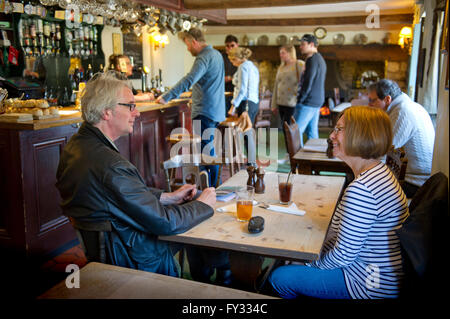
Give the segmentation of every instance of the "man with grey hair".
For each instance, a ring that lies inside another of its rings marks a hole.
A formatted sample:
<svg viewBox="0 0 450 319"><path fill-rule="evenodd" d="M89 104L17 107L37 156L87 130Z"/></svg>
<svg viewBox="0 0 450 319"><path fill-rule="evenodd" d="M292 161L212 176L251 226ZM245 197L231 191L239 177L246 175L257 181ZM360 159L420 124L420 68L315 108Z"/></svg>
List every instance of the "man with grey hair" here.
<svg viewBox="0 0 450 319"><path fill-rule="evenodd" d="M213 215L214 211L212 207L215 203L215 191L212 187L205 189L197 200L191 201L196 194L196 185L184 185L175 192L165 193L158 189L147 187L137 168L120 154L114 142L120 137L132 133L135 119L141 114L137 109L130 85L115 70L96 74L87 84L81 99L83 123L64 148L57 171L57 186L62 199L61 206L65 215L73 218L75 222L93 225L100 223L107 224L111 231L105 232L105 243L107 254L107 262L115 265L175 276L179 275L173 256L175 249L169 243L157 240L159 235L172 235L184 232Z"/></svg>
<svg viewBox="0 0 450 319"><path fill-rule="evenodd" d="M403 189L408 198L413 197L415 193L431 175L433 151L434 146L435 132L434 126L428 113L421 105L411 100L408 95L402 92L397 83L391 80L383 79L371 85L368 90L369 98L369 106L376 107L382 109L388 113L393 127L393 144L394 148L404 147L408 161Z"/></svg>

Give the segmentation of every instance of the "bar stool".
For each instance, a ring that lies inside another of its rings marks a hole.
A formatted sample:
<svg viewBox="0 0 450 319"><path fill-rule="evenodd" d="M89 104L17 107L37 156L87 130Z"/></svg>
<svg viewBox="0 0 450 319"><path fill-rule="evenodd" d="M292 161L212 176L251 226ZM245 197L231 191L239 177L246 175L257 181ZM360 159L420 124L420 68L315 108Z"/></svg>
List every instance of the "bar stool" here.
<svg viewBox="0 0 450 319"><path fill-rule="evenodd" d="M226 161L229 165L230 172L230 176L233 176L235 173L235 165L238 170L242 169L241 168L241 164L244 164L244 160L243 155L240 139L242 135L242 131L237 126L237 117L228 117L225 121L221 122L218 127L222 134L223 138L223 143L222 154Z"/></svg>
<svg viewBox="0 0 450 319"><path fill-rule="evenodd" d="M198 148L201 142L201 136L192 134L192 129L190 125L186 125L186 117L184 112L180 112L181 122L181 129L176 129L174 133L171 134L165 138L166 142L170 144L171 154L169 154L169 159L177 155L188 155L199 154ZM169 175L171 179L176 180L175 178L184 176L183 167L179 167L181 172L177 173L177 168L170 169ZM172 149L176 145L180 148L176 150L174 155ZM183 184L179 178L180 185L176 186L180 186Z"/></svg>

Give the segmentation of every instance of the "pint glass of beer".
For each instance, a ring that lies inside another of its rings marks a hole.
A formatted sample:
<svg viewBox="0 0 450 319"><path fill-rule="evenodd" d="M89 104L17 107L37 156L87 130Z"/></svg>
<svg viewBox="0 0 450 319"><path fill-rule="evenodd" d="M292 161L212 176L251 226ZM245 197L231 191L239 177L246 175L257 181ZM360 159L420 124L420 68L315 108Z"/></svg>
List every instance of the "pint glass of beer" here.
<svg viewBox="0 0 450 319"><path fill-rule="evenodd" d="M248 186L248 185L241 188L237 191L237 217L238 221L240 221L244 222L249 221L252 215L253 202L254 194L254 187L252 186Z"/></svg>

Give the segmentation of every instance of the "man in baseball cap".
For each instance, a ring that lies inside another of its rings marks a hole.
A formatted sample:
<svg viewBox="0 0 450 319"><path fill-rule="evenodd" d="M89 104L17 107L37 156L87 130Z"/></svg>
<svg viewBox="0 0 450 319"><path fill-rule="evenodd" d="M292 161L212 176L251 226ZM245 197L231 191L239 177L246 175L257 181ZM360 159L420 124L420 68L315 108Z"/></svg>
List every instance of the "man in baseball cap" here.
<svg viewBox="0 0 450 319"><path fill-rule="evenodd" d="M301 39L301 41L304 41L310 43L314 43L314 46L317 47L318 47L319 43L318 45L318 41L317 39L314 35L310 34L305 34Z"/></svg>
<svg viewBox="0 0 450 319"><path fill-rule="evenodd" d="M298 125L300 133L300 139L301 145L303 148L303 133L306 133L308 139L319 137L318 129L319 115L320 108L323 104L325 100L325 88L326 64L322 56L317 50L318 44L317 38L311 34L306 34L301 38L300 49L302 55L306 56L305 64L305 68L300 80L299 88L297 96L297 103L294 117Z"/></svg>

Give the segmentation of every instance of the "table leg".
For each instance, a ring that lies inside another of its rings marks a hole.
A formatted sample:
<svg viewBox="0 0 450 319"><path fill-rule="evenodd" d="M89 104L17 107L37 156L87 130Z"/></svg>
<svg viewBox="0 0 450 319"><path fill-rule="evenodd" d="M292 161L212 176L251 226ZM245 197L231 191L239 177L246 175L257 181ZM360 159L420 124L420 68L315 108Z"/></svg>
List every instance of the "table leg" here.
<svg viewBox="0 0 450 319"><path fill-rule="evenodd" d="M298 161L297 164L297 169L299 172L299 174L310 175L312 175L312 165L306 161Z"/></svg>
<svg viewBox="0 0 450 319"><path fill-rule="evenodd" d="M247 289L254 290L256 280L261 273L261 267L265 258L261 256L246 253L236 252L230 252L230 265L233 277L234 282L233 286L242 286Z"/></svg>

